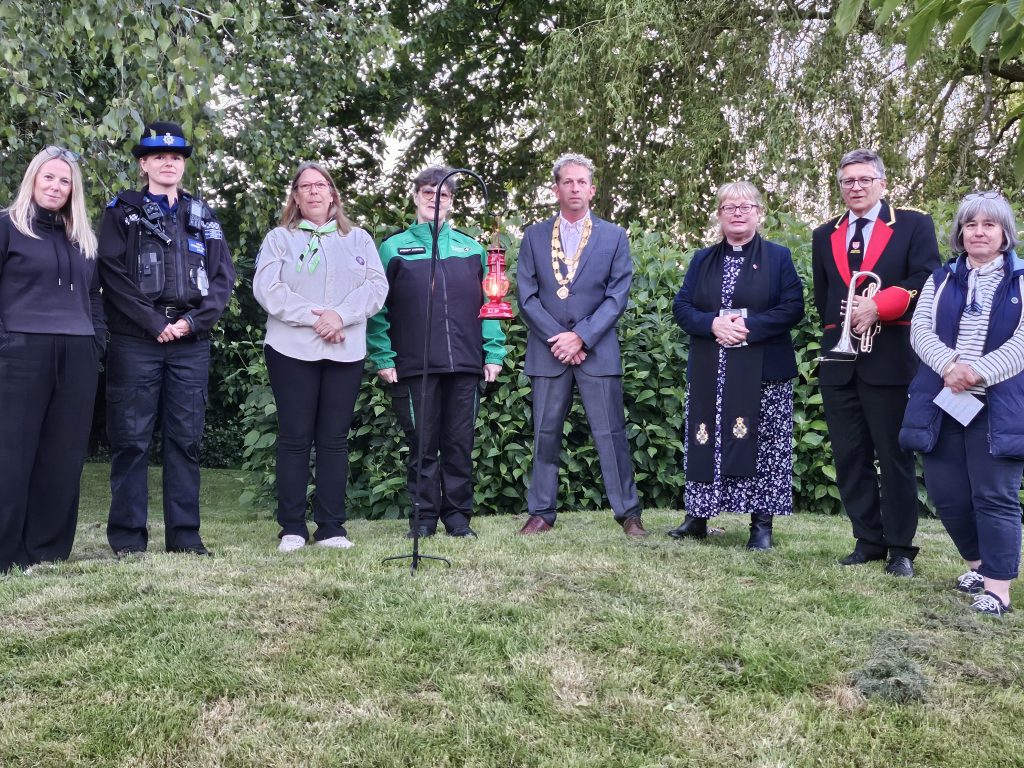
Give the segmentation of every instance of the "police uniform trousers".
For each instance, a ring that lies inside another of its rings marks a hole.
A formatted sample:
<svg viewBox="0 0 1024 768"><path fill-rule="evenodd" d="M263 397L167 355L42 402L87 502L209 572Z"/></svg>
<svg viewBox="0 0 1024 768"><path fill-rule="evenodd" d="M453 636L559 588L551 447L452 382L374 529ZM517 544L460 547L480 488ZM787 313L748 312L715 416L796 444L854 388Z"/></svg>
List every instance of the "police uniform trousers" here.
<svg viewBox="0 0 1024 768"><path fill-rule="evenodd" d="M317 526L314 537L318 541L345 535L346 508L345 503L348 473L348 436L364 368L363 360L344 362L329 360L306 361L290 357L267 345L263 348L277 408L278 434L276 458L277 518L281 527L280 536L297 535L309 540L306 518L311 451L315 445L315 492L313 498L313 519Z"/></svg>
<svg viewBox="0 0 1024 768"><path fill-rule="evenodd" d="M97 351L94 337L8 332L0 342L0 573L14 566L26 567L41 562L67 559L71 551L77 522L81 472L87 450L98 375Z"/></svg>
<svg viewBox="0 0 1024 768"><path fill-rule="evenodd" d="M845 510L851 521L857 550L869 558L905 556L913 560L919 550L913 544L918 522L917 479L914 453L899 448L898 437L907 403L907 385L868 385L855 373L846 385L821 385L825 419L829 432L836 468L836 481Z"/></svg>
<svg viewBox="0 0 1024 768"><path fill-rule="evenodd" d="M475 437L475 423L478 410L480 375L471 373L440 373L427 375L425 390L421 374L405 377L391 387L392 404L397 418L406 436L409 447L407 470L407 487L411 504L419 504L419 524L429 532L435 532L439 518L448 532L452 532L469 526L473 508L473 484L472 453ZM421 430L423 441L421 474L416 472L420 459ZM410 513L410 528L415 524Z"/></svg>
<svg viewBox="0 0 1024 768"><path fill-rule="evenodd" d="M208 392L210 345L208 337L187 336L176 341L161 344L154 339L113 333L109 344L107 362L107 427L111 448L111 502L107 531L108 541L113 550L145 550L148 540L148 456L155 428L159 425L162 435L163 475L163 505L166 549L171 550L201 546L199 499L200 477L199 456Z"/></svg>
<svg viewBox="0 0 1024 768"><path fill-rule="evenodd" d="M585 373L579 366L569 366L559 376L531 376L534 426L534 464L527 498L529 514L540 516L551 525L556 519L559 464L563 440L563 426L573 399L574 384L578 388L598 455L607 497L615 519L621 523L628 518L641 516L641 509L633 473L631 455L626 435L621 376L596 376Z"/></svg>

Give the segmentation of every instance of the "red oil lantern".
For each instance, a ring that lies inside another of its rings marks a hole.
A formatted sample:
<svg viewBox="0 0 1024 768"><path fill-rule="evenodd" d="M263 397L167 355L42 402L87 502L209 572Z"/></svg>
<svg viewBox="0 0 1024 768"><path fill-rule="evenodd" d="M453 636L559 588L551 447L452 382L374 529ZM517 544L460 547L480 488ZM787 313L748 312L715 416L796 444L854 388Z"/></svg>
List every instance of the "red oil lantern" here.
<svg viewBox="0 0 1024 768"><path fill-rule="evenodd" d="M487 273L482 283L484 295L488 297L488 302L484 304L479 313L480 319L511 319L513 315L510 303L503 300L509 290L509 283L505 271L505 250L500 244L498 229L495 227L491 246L487 252Z"/></svg>

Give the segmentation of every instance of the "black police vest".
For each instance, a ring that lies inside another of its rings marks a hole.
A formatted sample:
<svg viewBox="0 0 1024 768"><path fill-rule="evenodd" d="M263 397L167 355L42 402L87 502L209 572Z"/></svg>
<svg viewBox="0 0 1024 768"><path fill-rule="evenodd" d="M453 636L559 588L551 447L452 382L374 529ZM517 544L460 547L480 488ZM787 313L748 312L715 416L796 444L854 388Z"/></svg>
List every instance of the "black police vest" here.
<svg viewBox="0 0 1024 768"><path fill-rule="evenodd" d="M209 285L204 224L209 220L204 217L205 207L201 201L191 198L181 200L180 205L188 205L187 222L182 222L181 211L169 212L163 209L155 201L144 199L141 209L126 203L129 252L134 251L135 258L128 258L128 269L140 290L157 305L184 310L197 307L208 292Z"/></svg>

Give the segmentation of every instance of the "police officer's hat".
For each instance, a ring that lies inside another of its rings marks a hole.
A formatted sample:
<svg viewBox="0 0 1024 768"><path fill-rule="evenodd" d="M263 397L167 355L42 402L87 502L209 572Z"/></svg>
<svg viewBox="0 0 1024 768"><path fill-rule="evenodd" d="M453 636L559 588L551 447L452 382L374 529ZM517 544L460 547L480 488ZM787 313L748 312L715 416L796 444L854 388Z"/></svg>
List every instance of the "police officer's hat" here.
<svg viewBox="0 0 1024 768"><path fill-rule="evenodd" d="M140 158L154 153L172 152L180 154L187 158L191 156L193 148L188 144L180 125L170 122L153 122L146 125L143 133L138 143L132 150L133 157Z"/></svg>

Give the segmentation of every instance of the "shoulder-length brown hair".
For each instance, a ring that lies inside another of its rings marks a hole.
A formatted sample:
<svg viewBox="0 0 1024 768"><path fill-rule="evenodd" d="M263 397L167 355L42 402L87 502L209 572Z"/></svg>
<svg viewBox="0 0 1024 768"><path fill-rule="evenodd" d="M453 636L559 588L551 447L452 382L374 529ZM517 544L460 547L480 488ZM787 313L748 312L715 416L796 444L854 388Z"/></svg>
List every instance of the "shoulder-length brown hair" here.
<svg viewBox="0 0 1024 768"><path fill-rule="evenodd" d="M329 172L321 164L311 161L307 161L300 164L291 181L288 198L278 225L294 230L303 219L296 196L299 177L308 169L312 169L319 173L329 185L332 201L328 216L328 220L332 218L337 222L338 231L345 236L352 230L354 225L345 213L337 188Z"/></svg>

